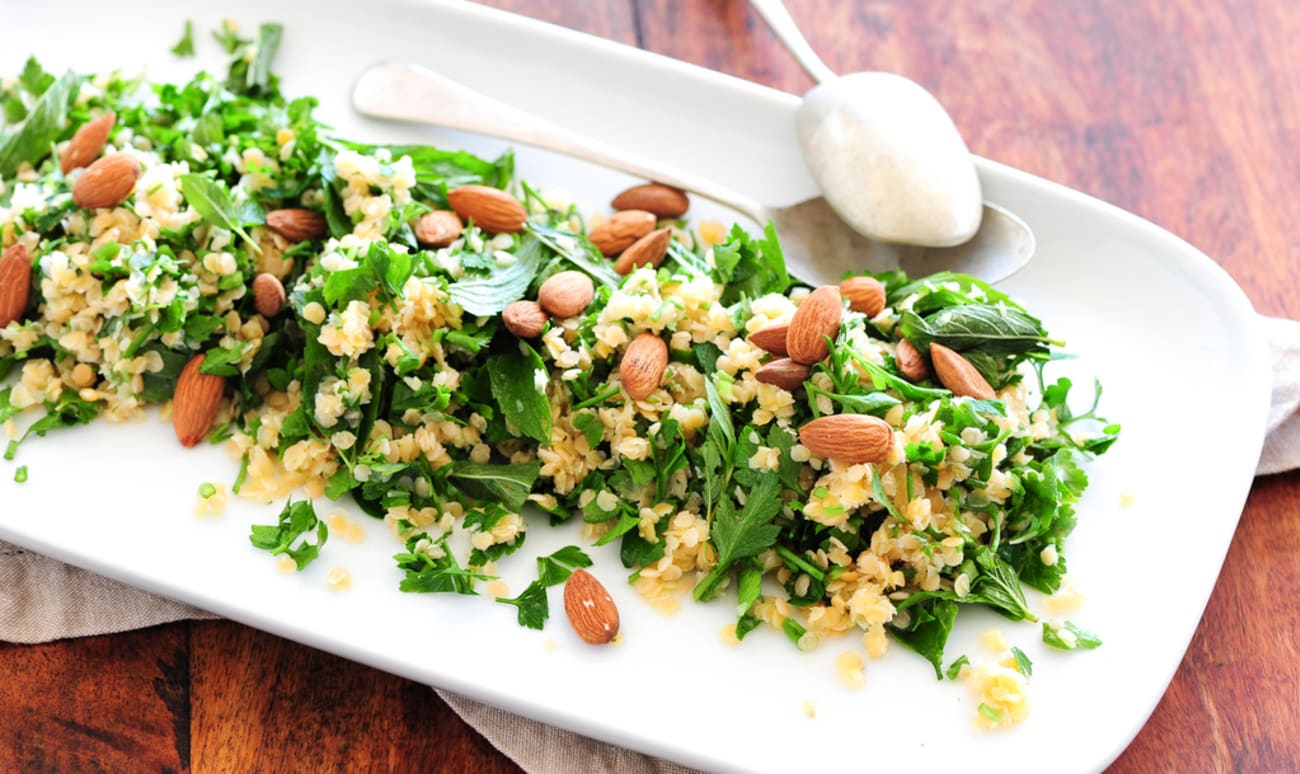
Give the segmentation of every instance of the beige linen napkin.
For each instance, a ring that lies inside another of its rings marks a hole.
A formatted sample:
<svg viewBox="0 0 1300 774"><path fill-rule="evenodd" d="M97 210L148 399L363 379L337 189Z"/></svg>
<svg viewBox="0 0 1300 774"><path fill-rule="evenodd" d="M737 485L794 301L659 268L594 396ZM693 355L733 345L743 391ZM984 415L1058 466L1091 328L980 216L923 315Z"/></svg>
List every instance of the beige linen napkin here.
<svg viewBox="0 0 1300 774"><path fill-rule="evenodd" d="M215 617L205 611L160 597L0 542L0 641L29 643L123 631L181 619ZM560 772L575 771L644 774L677 774L691 771L675 764L609 745L446 692L437 693L469 724L524 769L531 772ZM1273 360L1274 385L1265 442L1257 470L1259 476L1300 467L1300 321L1264 317L1260 319L1269 336Z"/></svg>

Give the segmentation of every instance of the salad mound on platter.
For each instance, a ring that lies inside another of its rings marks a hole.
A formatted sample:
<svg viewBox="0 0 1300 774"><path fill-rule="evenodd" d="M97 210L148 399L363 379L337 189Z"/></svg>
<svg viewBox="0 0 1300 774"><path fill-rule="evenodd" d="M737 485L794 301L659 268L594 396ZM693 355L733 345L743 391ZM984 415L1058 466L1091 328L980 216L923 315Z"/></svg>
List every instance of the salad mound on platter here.
<svg viewBox="0 0 1300 774"><path fill-rule="evenodd" d="M0 146L0 378L0 412L12 461L23 438L100 417L121 421L162 403L182 443L227 443L242 461L231 491L266 502L303 490L309 498L348 499L389 526L401 545L393 580L404 591L474 593L540 522L580 521L583 541L617 545L632 586L652 600L731 598L738 612L728 636L738 640L766 624L808 649L827 636L856 634L869 656L881 656L892 639L924 656L942 677L945 641L962 606L985 605L1013 620L1033 619L1021 585L1053 593L1066 570L1064 543L1087 480L1082 464L1114 443L1119 427L1069 408L1070 381L1046 379L1054 343L1039 320L1003 293L970 276L848 276L839 285L812 289L787 275L776 233L685 221L689 198L656 183L636 186L616 197L613 215L588 215L515 177L511 153L492 160L424 146L378 146L338 139L313 118L314 99L285 100L269 67L281 30L265 24L254 41L223 34L233 64L226 79L200 72L189 84L145 86L118 76L49 75L33 60L0 91L7 123ZM276 524L254 526L251 542L304 566L318 556L330 532L307 501L289 501ZM538 580L509 602L523 625L541 628L548 614L546 588L574 574L590 586L587 555L574 546L540 559ZM1097 640L1071 623L1043 624L1044 640L1059 647L1095 646ZM450 536L467 534L469 551L454 550ZM18 414L39 415L18 434Z"/></svg>

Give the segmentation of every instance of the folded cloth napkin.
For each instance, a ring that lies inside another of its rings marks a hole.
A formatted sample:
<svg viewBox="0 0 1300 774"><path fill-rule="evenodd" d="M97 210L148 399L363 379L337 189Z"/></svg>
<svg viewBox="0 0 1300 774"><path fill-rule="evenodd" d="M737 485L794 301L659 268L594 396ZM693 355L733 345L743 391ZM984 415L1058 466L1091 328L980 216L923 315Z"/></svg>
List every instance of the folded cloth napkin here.
<svg viewBox="0 0 1300 774"><path fill-rule="evenodd" d="M182 619L215 617L203 610L159 597L0 541L0 641L29 643L123 631ZM675 764L609 745L440 690L438 694L470 725L520 766L530 772L573 771L668 774L691 771ZM1274 379L1266 438L1257 470L1258 476L1300 468L1300 321L1264 317L1260 319L1270 340Z"/></svg>

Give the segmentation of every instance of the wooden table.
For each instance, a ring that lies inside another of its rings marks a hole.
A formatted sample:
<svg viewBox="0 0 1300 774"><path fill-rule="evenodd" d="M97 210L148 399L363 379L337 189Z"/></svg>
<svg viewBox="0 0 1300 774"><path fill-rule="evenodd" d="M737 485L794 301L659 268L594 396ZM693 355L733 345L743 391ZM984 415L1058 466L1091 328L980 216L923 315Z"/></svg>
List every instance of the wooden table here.
<svg viewBox="0 0 1300 774"><path fill-rule="evenodd" d="M1300 5L1292 0L968 0L956 2L791 0L792 13L834 70L883 69L907 74L931 89L950 110L973 151L1111 201L1175 232L1220 261L1263 313L1300 318L1300 56ZM0 646L0 770L375 770L508 771L517 768L462 722L425 687L229 622L195 622L37 646ZM1300 605L1300 473L1257 479L1204 619L1174 680L1150 721L1110 771L1279 771L1300 769ZM811 84L742 0L610 0L493 0L497 5L800 94Z"/></svg>

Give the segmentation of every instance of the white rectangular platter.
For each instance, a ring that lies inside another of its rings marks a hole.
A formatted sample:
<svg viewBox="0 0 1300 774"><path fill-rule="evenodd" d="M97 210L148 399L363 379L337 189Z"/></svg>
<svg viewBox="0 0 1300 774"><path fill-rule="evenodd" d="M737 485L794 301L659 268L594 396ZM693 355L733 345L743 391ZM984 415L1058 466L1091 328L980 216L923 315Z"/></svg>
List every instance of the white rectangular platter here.
<svg viewBox="0 0 1300 774"><path fill-rule="evenodd" d="M220 447L182 451L157 414L125 427L101 422L25 443L14 462L0 462L0 538L322 649L592 736L711 770L785 771L848 768L935 770L961 763L1007 771L1098 771L1119 754L1144 723L1179 663L1214 584L1253 475L1269 396L1266 354L1245 296L1211 260L1173 236L1111 206L997 164L980 162L986 198L1018 213L1035 229L1039 246L1034 264L1004 285L1080 358L1060 365L1077 385L1104 380L1103 414L1125 425L1119 444L1088 468L1092 479L1068 553L1072 582L1087 600L1071 617L1102 636L1106 644L1091 653L1060 653L1042 647L1037 626L964 611L947 652L981 657L980 632L995 626L1034 660L1030 719L1015 729L988 734L972 727L976 701L960 683L936 681L928 663L897 646L868 666L865 685L853 691L836 679L835 656L862 646L856 639L826 642L814 653L798 653L780 633L758 631L738 647L724 645L718 633L735 615L725 602L659 614L618 581L626 574L613 550L596 550L597 571L623 613L624 637L612 648L585 647L557 616L542 633L519 628L510 609L482 597L401 594L392 555L401 548L385 529L348 505L318 504L322 515L341 509L368 529L361 544L331 540L318 563L287 577L247 541L250 523L270 523L281 506L234 501L218 519L197 520L191 513L201 481L232 482L237 466ZM4 3L0 72L15 73L30 52L50 67L86 70L145 67L151 79L187 78L196 65L168 54L187 18L193 18L201 52L215 53L206 31L228 16L250 29L263 20L283 22L287 31L277 66L286 94L319 96L319 116L346 137L457 145L492 154L502 147L485 139L363 121L349 110L348 91L359 70L379 59L404 59L433 67L521 107L648 157L664 159L776 205L814 194L792 136L793 97L648 54L463 3L335 0L300 4L230 0L215 10L144 0L96 3ZM525 149L518 154L520 175L599 209L627 178ZM578 540L576 523L553 529L535 525L523 550L500 564L511 589L523 589L537 556ZM332 592L324 578L339 565L352 571L352 590ZM1232 419L1206 417L1206 395L1232 409ZM31 471L25 484L12 481L18 463ZM1205 423L1213 425L1213 450L1206 448Z"/></svg>

